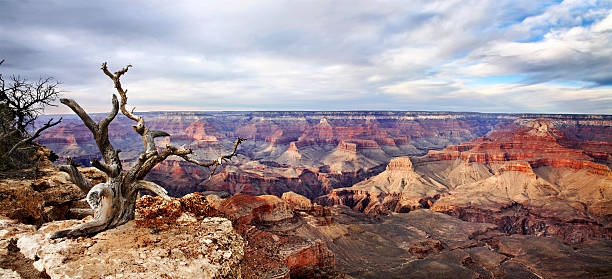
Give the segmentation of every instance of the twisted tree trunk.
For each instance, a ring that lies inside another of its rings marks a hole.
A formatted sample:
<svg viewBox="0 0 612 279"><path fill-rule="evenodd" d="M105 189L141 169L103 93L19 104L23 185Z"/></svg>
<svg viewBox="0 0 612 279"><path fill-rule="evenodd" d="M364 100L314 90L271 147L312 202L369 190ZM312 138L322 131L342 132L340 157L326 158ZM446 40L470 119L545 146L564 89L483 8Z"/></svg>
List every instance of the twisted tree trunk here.
<svg viewBox="0 0 612 279"><path fill-rule="evenodd" d="M210 176L214 174L216 167L236 156L236 151L240 143L247 139L239 138L235 141L232 153L220 156L215 160L201 162L190 157L192 150L180 148L169 145L159 151L154 142L155 137L170 136L167 132L147 129L143 117L134 116L133 111L126 110L127 98L127 91L122 88L119 78L129 70L130 65L112 74L108 69L106 63L102 63L102 70L113 82L121 99L120 103L114 93L112 99L112 110L104 119L96 123L91 118L78 103L70 99L61 99L61 103L69 107L76 113L91 132L102 155L104 161L93 160L90 164L107 174L108 178L106 182L98 184L92 187L90 182L80 173L73 162L68 160L68 166L63 166L59 169L68 173L75 184L84 191L88 192L87 200L92 209L94 217L92 221L75 226L75 227L55 232L50 238L71 237L76 237L94 234L104 230L118 226L134 219L136 198L139 190L148 190L169 200L167 191L155 183L142 180L151 169L171 155L178 156L188 161L204 167L213 167ZM138 158L134 166L129 171L124 171L118 155L120 151L113 148L109 140L108 133L108 126L117 115L119 110L128 118L135 121L134 130L143 138L144 150Z"/></svg>

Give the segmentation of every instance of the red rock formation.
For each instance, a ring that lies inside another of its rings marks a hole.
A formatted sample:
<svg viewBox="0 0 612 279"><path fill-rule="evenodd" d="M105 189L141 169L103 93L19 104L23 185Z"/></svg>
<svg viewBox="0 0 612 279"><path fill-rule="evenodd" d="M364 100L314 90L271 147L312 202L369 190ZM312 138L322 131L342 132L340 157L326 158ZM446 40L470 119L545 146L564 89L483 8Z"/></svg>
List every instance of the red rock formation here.
<svg viewBox="0 0 612 279"><path fill-rule="evenodd" d="M288 268L291 278L311 278L334 274L335 262L333 254L322 241L294 236L288 233L303 225L301 217L295 214L291 206L283 200L275 196L266 195L262 196L251 196L238 194L220 203L217 209L225 216L232 220L236 229L247 241L242 268L242 274L247 278L261 278L262 274L277 273L284 268Z"/></svg>
<svg viewBox="0 0 612 279"><path fill-rule="evenodd" d="M211 130L211 125L207 125L210 127L205 128L203 123L199 121L194 121L196 122L192 122L184 131L184 134L187 136L192 138L196 140L202 140L207 134L207 130Z"/></svg>
<svg viewBox="0 0 612 279"><path fill-rule="evenodd" d="M308 211L312 209L312 205L311 201L307 198L301 195L297 194L293 192L284 192L281 198L285 201L295 210L304 211Z"/></svg>
<svg viewBox="0 0 612 279"><path fill-rule="evenodd" d="M405 212L420 208L429 208L452 215L471 222L484 222L497 224L504 233L531 234L558 237L569 243L575 243L594 238L612 238L612 231L609 225L612 212L603 205L612 195L609 187L612 175L608 166L602 163L605 156L591 157L589 152L579 149L581 145L563 134L549 122L541 120L521 121L501 126L487 135L466 143L448 147L440 151L431 151L425 156L412 159L401 157L392 160L384 172L348 188L336 189L316 200L319 204L332 205L344 205L361 212L372 215L388 214L388 211ZM589 147L601 153L607 152L607 145L598 148Z"/></svg>
<svg viewBox="0 0 612 279"><path fill-rule="evenodd" d="M250 138L238 151L244 158L236 167L226 170L233 173L204 185L200 182L207 176L187 178L194 170L181 170L166 166L167 170L177 170L176 174L162 172L166 169L159 169L155 181L170 189L170 194L181 196L191 191L223 190L234 193L243 188L252 194L272 194L279 195L286 191L293 191L313 198L335 188L348 187L362 179L379 173L371 169L384 165L393 157L411 155L421 155L432 149L438 149L484 135L497 125L511 132L512 121L521 117L544 117L553 122L557 131L566 135L565 139L558 142L565 150L584 150L583 154L573 151L566 155L578 161L586 161L606 165L612 158L609 144L612 132L610 117L582 115L523 115L420 112L206 112L165 112L161 113L143 113L151 128L168 131L173 137L158 139L160 147L169 142L190 147L203 158L214 158L224 150L231 149L234 138L238 136ZM449 147L444 152L432 153L432 159L445 159L462 158L476 162L499 162L507 160L525 160L540 159L538 154L562 152L560 148L547 150L540 147L549 143L543 139L532 141L539 136L526 134L536 146L519 146L526 140L519 138L503 140L504 144L494 144L500 140L492 139L512 135L498 132L480 140L457 147ZM77 119L66 117L60 126L42 135L40 140L62 157L70 157L84 165L88 165L90 160L99 158L98 150L88 130ZM110 134L112 143L123 151L122 157L128 164L134 161L132 150L140 150L139 139L127 118L118 117L111 125ZM256 161L265 166L265 176L277 178L279 184L289 180L287 186L270 186L271 182L249 169L248 161ZM290 168L300 170L308 169L318 181L296 179L288 176L286 170ZM534 164L566 165L571 167L590 168L599 173L604 172L596 165L584 162L584 166L568 162L548 161ZM237 181L249 181L244 187L232 185ZM295 156L283 155L287 150ZM305 182L314 185L296 185ZM507 152L520 149L524 152Z"/></svg>
<svg viewBox="0 0 612 279"><path fill-rule="evenodd" d="M576 143L571 141L561 132L552 126L554 125L547 120L540 119L532 121L525 121L504 126L500 129L493 131L490 135L478 138L470 142L454 146L449 146L440 151L429 151L427 158L434 160L449 160L460 159L470 162L476 162L486 164L495 164L500 162L521 161L514 164L505 165L505 170L512 170L530 172L532 168L536 168L544 166L565 167L577 170L584 168L595 174L606 175L610 174L610 168L604 164L596 163L595 160L604 161L610 156L605 152L612 152L612 148L605 144L601 144L585 143ZM568 148L568 146L585 147L590 150ZM526 166L525 162L529 164L530 168Z"/></svg>
<svg viewBox="0 0 612 279"><path fill-rule="evenodd" d="M299 150L297 146L295 141L294 141L290 142L290 143L288 151L299 153Z"/></svg>
<svg viewBox="0 0 612 279"><path fill-rule="evenodd" d="M343 205L360 212L374 216L384 216L390 214L390 210L380 202L389 194L385 193L374 193L369 191L349 189L336 189L338 190L331 191L330 194L320 197L315 200L316 203L327 206L339 205ZM399 209L398 212L402 212Z"/></svg>
<svg viewBox="0 0 612 279"><path fill-rule="evenodd" d="M338 145L337 149L344 152L350 152L348 153L356 154L357 152L357 144L355 143L349 142L342 140L341 140Z"/></svg>

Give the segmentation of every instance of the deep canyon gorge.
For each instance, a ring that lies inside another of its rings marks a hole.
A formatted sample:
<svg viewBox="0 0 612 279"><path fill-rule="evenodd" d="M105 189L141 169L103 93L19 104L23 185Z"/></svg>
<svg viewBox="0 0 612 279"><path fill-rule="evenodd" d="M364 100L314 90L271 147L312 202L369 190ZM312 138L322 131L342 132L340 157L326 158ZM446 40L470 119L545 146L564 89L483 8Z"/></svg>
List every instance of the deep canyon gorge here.
<svg viewBox="0 0 612 279"><path fill-rule="evenodd" d="M270 276L315 277L351 276L357 278L403 278L410 273L412 277L503 278L542 278L610 275L609 256L612 249L612 115L583 115L503 114L436 112L156 112L142 113L151 128L168 132L172 136L156 139L159 147L168 143L193 149L197 159L211 159L229 151L236 136L247 138L238 151L240 155L209 178L208 170L171 157L154 169L146 178L161 185L177 198L194 191L223 198L213 202L214 208L239 225L237 230L246 241L247 251L263 251L261 259L246 255L243 261L253 268L243 268L243 276L259 279L253 270L266 265ZM42 135L38 142L59 155L60 162L69 157L85 167L99 155L91 134L75 116L65 116L62 124ZM109 134L125 165L133 164L143 143L126 118L119 117L110 125ZM279 261L280 248L286 257ZM283 242L279 248L270 243Z"/></svg>

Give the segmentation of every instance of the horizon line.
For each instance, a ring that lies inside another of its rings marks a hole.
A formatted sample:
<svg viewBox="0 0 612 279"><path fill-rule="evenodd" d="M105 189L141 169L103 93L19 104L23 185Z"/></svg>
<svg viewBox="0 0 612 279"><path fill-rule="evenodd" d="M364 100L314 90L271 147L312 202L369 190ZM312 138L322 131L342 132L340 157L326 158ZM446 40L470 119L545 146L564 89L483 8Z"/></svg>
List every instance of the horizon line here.
<svg viewBox="0 0 612 279"><path fill-rule="evenodd" d="M346 113L352 113L359 112L363 113L370 112L377 112L408 113L437 113L486 114L518 115L582 115L605 116L612 116L612 114L600 113L584 113L562 112L555 113L537 112L489 112L467 111L425 110L394 110L389 110L162 110L140 111L136 111L133 113L204 113L208 112L219 113L229 113L233 112L248 113L266 113L299 112L322 113L331 113L335 112ZM77 115L73 113L53 113L51 114L43 113L44 116L50 116ZM108 114L108 112L94 112L89 114L93 115L100 114Z"/></svg>

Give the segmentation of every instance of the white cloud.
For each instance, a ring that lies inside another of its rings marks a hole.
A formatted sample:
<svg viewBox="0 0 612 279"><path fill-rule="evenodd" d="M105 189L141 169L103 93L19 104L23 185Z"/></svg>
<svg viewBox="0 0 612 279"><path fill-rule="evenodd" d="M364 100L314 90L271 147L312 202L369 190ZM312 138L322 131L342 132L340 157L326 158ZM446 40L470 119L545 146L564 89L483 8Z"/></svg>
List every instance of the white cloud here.
<svg viewBox="0 0 612 279"><path fill-rule="evenodd" d="M448 110L459 110L463 107L469 106L479 111L486 112L542 112L557 113L561 112L572 113L582 113L589 110L596 110L602 113L612 113L612 109L609 105L612 101L612 94L610 90L601 88L579 89L574 87L555 84L534 84L528 85L517 83L498 84L474 86L467 84L460 80L445 82L426 79L399 83L384 87L380 89L390 94L395 101L407 100L414 103L422 104L432 100Z"/></svg>
<svg viewBox="0 0 612 279"><path fill-rule="evenodd" d="M527 106L542 112L608 112L612 104L609 87L581 88L585 84L597 86L612 84L612 1L532 1L528 0L452 1L386 1L347 0L334 2L324 1L183 1L167 5L147 1L85 2L78 1L42 2L17 1L4 3L0 15L0 53L7 61L0 69L3 73L16 73L36 78L40 75L52 75L63 82L68 96L81 101L85 107L95 111L105 111L112 85L99 70L100 63L107 60L113 69L129 64L136 66L125 76L125 86L130 89L130 103L143 110L168 109L340 109L503 110L522 109L515 97L531 98L541 103ZM500 83L481 87L473 85L473 79L515 74L525 76L525 83ZM503 99L514 106L505 108L495 103ZM579 108L566 107L567 100L574 102ZM52 112L68 112L61 106ZM570 86L568 82L575 82L580 86ZM603 104L591 106L595 100ZM460 100L473 97L474 101Z"/></svg>
<svg viewBox="0 0 612 279"><path fill-rule="evenodd" d="M544 34L542 40L530 42L520 42L514 41L510 38L491 41L474 50L467 56L446 65L444 69L446 75L460 74L462 75L483 77L499 75L510 75L521 74L528 75L528 82L532 83L547 82L553 80L576 81L584 81L604 85L612 85L612 33L606 29L611 17L608 12L608 16L590 25L582 26L569 26L550 30Z"/></svg>

